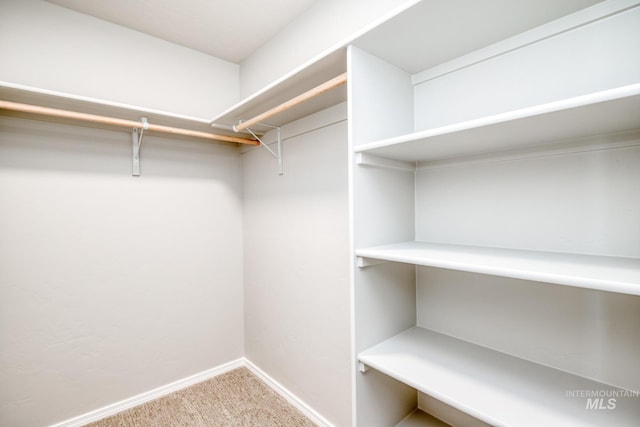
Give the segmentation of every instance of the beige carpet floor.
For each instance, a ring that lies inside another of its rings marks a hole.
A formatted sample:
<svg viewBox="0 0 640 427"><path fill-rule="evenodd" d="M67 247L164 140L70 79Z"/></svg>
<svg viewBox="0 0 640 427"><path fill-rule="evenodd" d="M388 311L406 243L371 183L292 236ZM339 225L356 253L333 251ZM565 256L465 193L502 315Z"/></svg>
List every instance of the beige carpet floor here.
<svg viewBox="0 0 640 427"><path fill-rule="evenodd" d="M296 427L312 427L316 425L247 369L240 368L139 406L127 410L105 419L87 425L93 427L189 426L206 427L230 426L263 427L289 426Z"/></svg>

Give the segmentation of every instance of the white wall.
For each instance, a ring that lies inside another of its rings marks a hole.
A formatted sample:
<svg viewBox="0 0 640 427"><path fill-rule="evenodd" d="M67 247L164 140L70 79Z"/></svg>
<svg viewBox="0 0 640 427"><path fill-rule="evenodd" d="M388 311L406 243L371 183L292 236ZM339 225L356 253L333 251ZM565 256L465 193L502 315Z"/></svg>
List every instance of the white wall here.
<svg viewBox="0 0 640 427"><path fill-rule="evenodd" d="M387 15L416 3L416 0L324 0L318 1L284 28L240 65L240 92L242 97L246 97L322 53L335 46L344 44L352 39L356 33Z"/></svg>
<svg viewBox="0 0 640 427"><path fill-rule="evenodd" d="M416 235L417 240L477 246L483 246L636 258L640 256L640 222L636 219L640 212L640 195L636 185L640 180L640 132L616 135L617 148L601 145L577 153L539 152L517 158L427 168L416 173L416 185L420 190L416 196L416 209L420 214Z"/></svg>
<svg viewBox="0 0 640 427"><path fill-rule="evenodd" d="M235 147L230 145L145 136L141 157L142 177L131 177L131 135L126 133L0 117L0 336L0 425L17 427L47 425L68 419L234 360L243 356L242 213L241 159Z"/></svg>
<svg viewBox="0 0 640 427"><path fill-rule="evenodd" d="M45 425L71 418L212 368L243 356L243 318L241 161L236 146L145 136L142 152L142 178L131 178L131 134L1 117L0 128L0 325L0 383L0 425ZM0 80L13 83L199 117L211 117L238 100L238 66L201 53L41 1L0 1Z"/></svg>
<svg viewBox="0 0 640 427"><path fill-rule="evenodd" d="M283 127L284 143L284 176L278 176L276 160L265 150L253 149L243 154L244 203L245 305L245 339L246 357L331 422L338 426L350 426L351 408L349 252L346 109L343 104Z"/></svg>
<svg viewBox="0 0 640 427"><path fill-rule="evenodd" d="M420 267L418 271L418 326L430 329L542 364L629 390L637 390L640 386L640 374L637 368L637 355L640 350L640 339L637 332L640 325L640 297L608 292L441 269Z"/></svg>
<svg viewBox="0 0 640 427"><path fill-rule="evenodd" d="M239 69L237 65L128 29L39 0L1 0L0 5L0 55L2 62L0 69L0 81L4 81L165 111L206 118L212 117L239 100Z"/></svg>

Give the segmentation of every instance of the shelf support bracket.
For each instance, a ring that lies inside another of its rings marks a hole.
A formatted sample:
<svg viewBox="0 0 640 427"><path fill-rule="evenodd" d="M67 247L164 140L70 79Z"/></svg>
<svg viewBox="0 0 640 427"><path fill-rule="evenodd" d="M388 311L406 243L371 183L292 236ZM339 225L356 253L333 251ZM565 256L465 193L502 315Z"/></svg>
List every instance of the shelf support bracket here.
<svg viewBox="0 0 640 427"><path fill-rule="evenodd" d="M258 136L249 128L245 128L260 144L264 148L276 158L278 162L279 175L284 175L283 167L282 146L281 131L280 127L267 124L263 123L259 123L259 125L274 129L276 130L277 140L276 153Z"/></svg>
<svg viewBox="0 0 640 427"><path fill-rule="evenodd" d="M149 128L148 121L146 117L141 117L141 121L143 125L138 132L138 128L133 128L132 135L132 176L140 176L140 150L142 142L144 131Z"/></svg>
<svg viewBox="0 0 640 427"><path fill-rule="evenodd" d="M366 373L369 369L369 368L366 364L362 362L358 362L358 368L361 373Z"/></svg>
<svg viewBox="0 0 640 427"><path fill-rule="evenodd" d="M360 268L364 268L384 263L389 262L385 260L376 259L359 256L357 258L357 267Z"/></svg>

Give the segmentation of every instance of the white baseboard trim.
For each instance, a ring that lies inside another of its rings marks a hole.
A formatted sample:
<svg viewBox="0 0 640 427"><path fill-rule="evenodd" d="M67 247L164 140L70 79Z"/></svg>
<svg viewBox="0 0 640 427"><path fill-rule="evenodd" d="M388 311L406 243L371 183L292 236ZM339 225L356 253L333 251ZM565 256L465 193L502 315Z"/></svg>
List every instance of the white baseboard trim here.
<svg viewBox="0 0 640 427"><path fill-rule="evenodd" d="M321 427L336 427L311 407L263 371L250 361L245 358L244 361L246 367L254 374L285 399L291 404L299 410L312 421Z"/></svg>
<svg viewBox="0 0 640 427"><path fill-rule="evenodd" d="M248 369L271 388L315 423L322 427L336 427L303 401L247 359L241 358L157 388L132 397L50 426L51 427L79 427L108 417L120 412L156 399L225 373L244 366Z"/></svg>
<svg viewBox="0 0 640 427"><path fill-rule="evenodd" d="M245 359L241 358L216 367L182 379L121 401L98 409L51 426L52 427L79 427L89 423L94 422L141 404L148 402L174 392L225 373L237 368L245 366Z"/></svg>

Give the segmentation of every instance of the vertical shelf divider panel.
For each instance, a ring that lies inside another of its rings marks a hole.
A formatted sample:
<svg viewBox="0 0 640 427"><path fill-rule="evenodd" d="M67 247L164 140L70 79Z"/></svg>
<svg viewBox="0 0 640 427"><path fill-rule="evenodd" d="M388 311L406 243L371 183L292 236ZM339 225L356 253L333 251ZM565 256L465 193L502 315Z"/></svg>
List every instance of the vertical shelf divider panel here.
<svg viewBox="0 0 640 427"><path fill-rule="evenodd" d="M399 133L411 132L413 128L413 93L409 74L351 45L348 50L349 120L351 149L358 144ZM352 191L354 246L389 243L399 238L414 238L414 172L375 167L361 167L351 153L352 185L359 191ZM412 265L388 264L376 266L376 270L355 270L353 287L356 353L415 324L416 320L415 301L415 269ZM395 425L408 415L417 405L417 394L413 388L375 371L365 373L355 372L357 425L382 426Z"/></svg>

